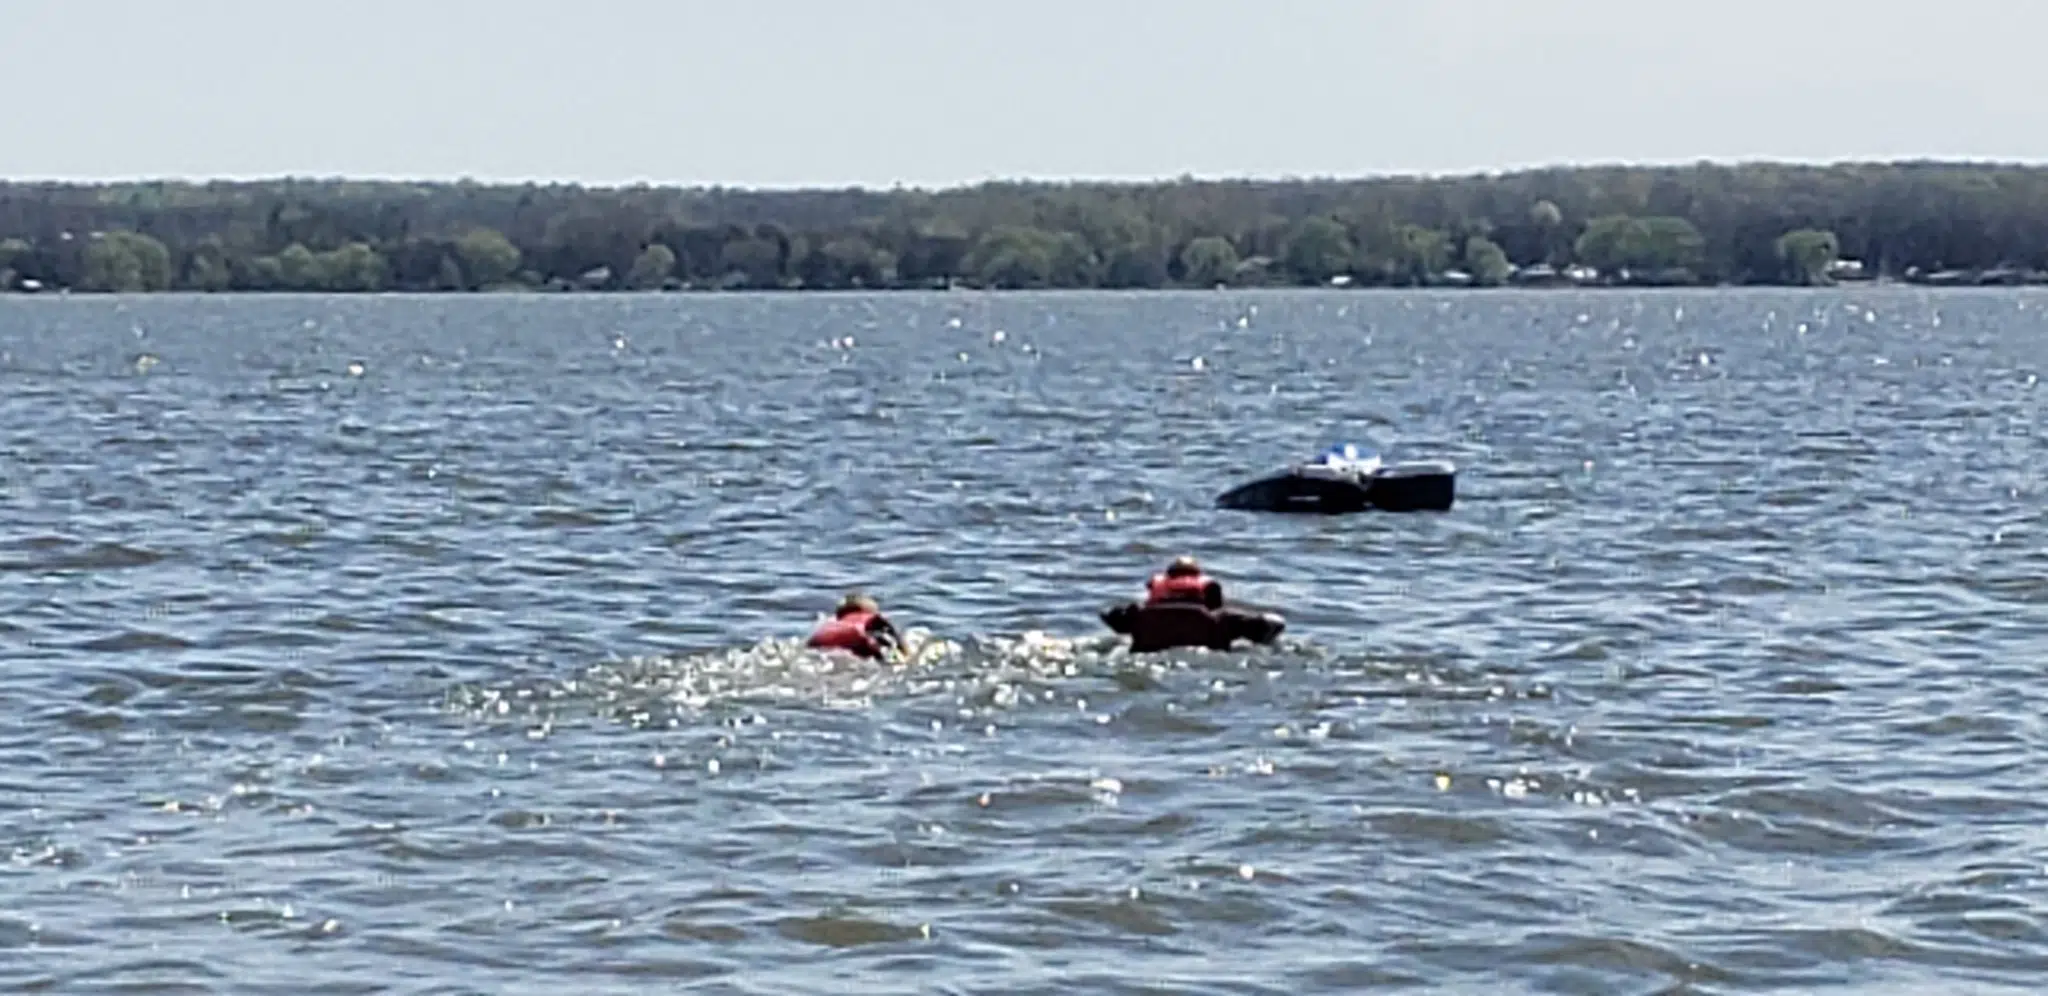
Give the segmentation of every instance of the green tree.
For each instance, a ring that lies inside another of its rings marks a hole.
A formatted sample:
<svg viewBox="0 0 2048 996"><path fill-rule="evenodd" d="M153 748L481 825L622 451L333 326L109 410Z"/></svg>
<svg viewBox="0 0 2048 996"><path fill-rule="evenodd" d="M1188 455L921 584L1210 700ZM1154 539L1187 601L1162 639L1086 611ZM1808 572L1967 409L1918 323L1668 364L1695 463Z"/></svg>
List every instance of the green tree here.
<svg viewBox="0 0 2048 996"><path fill-rule="evenodd" d="M1087 244L1085 255L1093 259L1083 267L1094 272L1087 282L1115 288L1140 288L1159 287L1166 283L1170 256L1167 244L1157 225L1135 206L1122 202L1098 213L1090 212L1077 225Z"/></svg>
<svg viewBox="0 0 2048 996"><path fill-rule="evenodd" d="M1226 238L1211 235L1194 238L1181 250L1180 259L1184 282L1197 286L1212 286L1229 283L1233 278L1240 261L1236 247Z"/></svg>
<svg viewBox="0 0 2048 996"><path fill-rule="evenodd" d="M1703 236L1692 222L1682 217L1668 216L1653 216L1642 220L1646 235L1647 258L1643 266L1659 269L1698 271L1703 264L1706 244Z"/></svg>
<svg viewBox="0 0 2048 996"><path fill-rule="evenodd" d="M1445 232L1412 224L1401 224L1395 230L1395 269L1403 282L1413 285L1425 284L1449 269L1452 256L1452 244Z"/></svg>
<svg viewBox="0 0 2048 996"><path fill-rule="evenodd" d="M186 263L184 285L191 289L206 292L219 292L231 289L234 283L234 273L229 250L217 236L209 236L193 247Z"/></svg>
<svg viewBox="0 0 2048 996"><path fill-rule="evenodd" d="M849 235L826 242L816 253L823 265L822 278L828 286L842 287L853 286L866 287L885 286L896 279L896 260L892 254L875 246L866 236Z"/></svg>
<svg viewBox="0 0 2048 996"><path fill-rule="evenodd" d="M454 247L469 289L491 289L507 283L518 270L522 257L521 251L501 233L491 228L478 227L470 230L457 239Z"/></svg>
<svg viewBox="0 0 2048 996"><path fill-rule="evenodd" d="M964 223L956 219L941 218L905 227L892 241L899 278L909 284L925 286L943 286L952 279L972 272L966 261L975 243Z"/></svg>
<svg viewBox="0 0 2048 996"><path fill-rule="evenodd" d="M1573 254L1580 263L1605 273L1619 270L1625 267L1638 251L1642 236L1638 224L1632 219L1623 215L1612 215L1591 219L1574 244Z"/></svg>
<svg viewBox="0 0 2048 996"><path fill-rule="evenodd" d="M1778 244L1788 228L1834 232L1837 254L1867 261L1878 276L2008 267L2028 283L2048 280L2048 166L1914 162L1553 168L1484 175L1297 181L990 183L940 190L763 190L321 180L80 184L0 183L0 234L16 276L53 288L150 288L166 282L149 244L90 232L147 232L169 253L173 287L270 291L287 286L282 252L295 243L313 250L316 266L291 253L293 275L337 288L375 285L350 265L363 245L387 263L383 286L410 291L474 289L505 282L581 284L585 273L604 273L603 286L628 284L636 258L656 242L675 252L675 274L705 286L943 286L962 280L1000 285L1146 287L1169 280L1320 283L1342 272L1366 283L1411 284L1444 266L1443 247L1417 231L1447 234L1450 259L1485 283L1486 242L1514 261L1562 264L1577 257L1626 282L1704 279L1774 283L1812 281L1818 254L1808 242ZM1244 260L1226 270L1225 243Z"/></svg>
<svg viewBox="0 0 2048 996"><path fill-rule="evenodd" d="M329 289L328 276L320 258L302 243L294 242L277 255L281 289L297 292L315 292Z"/></svg>
<svg viewBox="0 0 2048 996"><path fill-rule="evenodd" d="M1463 252L1465 269L1471 274L1476 285L1491 287L1504 283L1514 270L1503 249L1497 244L1484 237L1473 237L1466 241Z"/></svg>
<svg viewBox="0 0 2048 996"><path fill-rule="evenodd" d="M14 263L25 259L33 250L26 241L16 238L0 239L0 293L14 289L19 282L21 274L14 268Z"/></svg>
<svg viewBox="0 0 2048 996"><path fill-rule="evenodd" d="M667 245L657 242L646 246L635 259L627 278L628 287L639 290L659 290L673 273L677 261L676 254Z"/></svg>
<svg viewBox="0 0 2048 996"><path fill-rule="evenodd" d="M265 255L246 258L233 265L235 270L234 285L242 289L257 291L272 291L285 289L282 265L276 255Z"/></svg>
<svg viewBox="0 0 2048 996"><path fill-rule="evenodd" d="M1574 253L1580 261L1606 274L1637 271L1695 270L1702 263L1705 241L1694 225L1685 219L1673 217L1634 218L1626 215L1607 215L1592 220L1575 244Z"/></svg>
<svg viewBox="0 0 2048 996"><path fill-rule="evenodd" d="M1350 235L1344 225L1325 215L1305 219L1297 224L1287 238L1284 256L1285 264L1298 282L1306 284L1322 284L1350 270L1354 248Z"/></svg>
<svg viewBox="0 0 2048 996"><path fill-rule="evenodd" d="M1828 271L1839 255L1839 240L1833 232L1811 229L1799 229L1784 234L1774 243L1777 256L1784 266L1784 276L1792 282L1810 286L1824 285L1832 282Z"/></svg>
<svg viewBox="0 0 2048 996"><path fill-rule="evenodd" d="M385 289L389 275L389 265L385 258L367 243L353 242L320 256L318 268L324 272L326 286L334 291L373 293Z"/></svg>
<svg viewBox="0 0 2048 996"><path fill-rule="evenodd" d="M782 252L778 242L755 234L728 241L722 249L721 256L724 271L729 281L735 278L744 285L759 288L769 288L779 286L782 280Z"/></svg>
<svg viewBox="0 0 2048 996"><path fill-rule="evenodd" d="M983 286L994 288L1034 288L1050 286L1054 281L1055 270L1070 249L1061 245L1059 237L1041 229L1025 226L1001 226L989 231L968 254L964 264Z"/></svg>
<svg viewBox="0 0 2048 996"><path fill-rule="evenodd" d="M1547 198L1536 201L1530 208L1530 224L1535 229L1537 242L1542 248L1542 262L1554 265L1562 262L1565 247L1562 241L1563 233L1563 213L1555 203Z"/></svg>
<svg viewBox="0 0 2048 996"><path fill-rule="evenodd" d="M461 263L455 255L441 255L435 266L434 289L445 291L461 291L472 288L469 279L465 274Z"/></svg>
<svg viewBox="0 0 2048 996"><path fill-rule="evenodd" d="M1081 234L1069 231L1054 234L1052 241L1052 278L1055 286L1073 288L1102 286L1107 273L1107 264Z"/></svg>
<svg viewBox="0 0 2048 996"><path fill-rule="evenodd" d="M96 235L88 240L83 256L84 275L81 288L90 291L121 293L137 293L167 290L170 286L173 272L169 251L160 241L150 236L130 231L116 230Z"/></svg>

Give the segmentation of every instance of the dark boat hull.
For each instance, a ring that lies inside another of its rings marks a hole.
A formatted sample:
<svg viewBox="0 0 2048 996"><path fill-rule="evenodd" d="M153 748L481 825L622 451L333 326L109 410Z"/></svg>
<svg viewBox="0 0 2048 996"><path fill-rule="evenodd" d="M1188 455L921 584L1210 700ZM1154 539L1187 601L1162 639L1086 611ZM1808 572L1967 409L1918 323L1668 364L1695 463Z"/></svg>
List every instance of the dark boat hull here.
<svg viewBox="0 0 2048 996"><path fill-rule="evenodd" d="M1415 461L1383 466L1369 473L1341 475L1319 474L1296 468L1233 488L1215 499L1218 508L1249 511L1314 514L1349 514L1372 510L1392 512L1447 511L1455 504L1455 468L1446 461Z"/></svg>
<svg viewBox="0 0 2048 996"><path fill-rule="evenodd" d="M1270 644L1279 638L1286 626L1284 619L1272 613L1255 613L1229 608L1213 610L1195 603L1174 603L1148 605L1132 602L1109 607L1101 613L1101 620L1113 631L1130 637L1132 653L1146 653L1179 648L1201 648L1228 651L1239 639L1256 644Z"/></svg>

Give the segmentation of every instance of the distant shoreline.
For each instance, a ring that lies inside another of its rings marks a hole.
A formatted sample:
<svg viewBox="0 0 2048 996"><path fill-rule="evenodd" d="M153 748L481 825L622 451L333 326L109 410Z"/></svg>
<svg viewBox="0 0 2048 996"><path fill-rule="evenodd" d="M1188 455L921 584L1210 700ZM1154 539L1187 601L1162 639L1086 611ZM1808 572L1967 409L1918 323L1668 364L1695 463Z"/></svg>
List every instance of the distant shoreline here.
<svg viewBox="0 0 2048 996"><path fill-rule="evenodd" d="M1796 165L1767 163L1652 167L1590 166L1442 177L1055 183L996 182L934 190L680 188L286 179L232 182L0 183L0 293L474 293L513 288L528 293L1135 290L1284 287L1630 289L1684 287L1894 285L1942 288L2048 286L2048 166L1925 162Z"/></svg>
<svg viewBox="0 0 2048 996"><path fill-rule="evenodd" d="M557 292L521 287L458 291L412 290L343 291L304 290L208 291L181 289L136 292L60 291L0 294L0 302L142 301L160 299L206 300L351 299L494 300L518 299L555 301L656 299L699 300L758 298L931 298L970 301L982 298L1200 296L1229 297L1395 297L1413 295L1445 297L1611 295L1696 296L1790 292L1820 295L1876 293L1948 292L1963 295L1985 292L2048 292L2048 284L1937 284L1896 281L1863 281L1811 286L1791 284L1591 285L1576 287L1384 287L1346 288L1274 285L1207 288L1185 287L1129 288L1025 288L957 289L899 288L629 290Z"/></svg>

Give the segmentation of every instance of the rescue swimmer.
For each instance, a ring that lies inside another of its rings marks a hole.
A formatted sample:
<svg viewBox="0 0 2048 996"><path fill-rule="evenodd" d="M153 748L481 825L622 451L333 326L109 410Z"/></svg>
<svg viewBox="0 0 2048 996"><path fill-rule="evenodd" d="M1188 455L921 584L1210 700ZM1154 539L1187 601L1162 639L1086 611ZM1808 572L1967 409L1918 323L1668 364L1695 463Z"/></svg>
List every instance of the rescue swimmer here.
<svg viewBox="0 0 2048 996"><path fill-rule="evenodd" d="M1195 558L1181 555L1147 581L1144 603L1123 603L1104 610L1099 617L1113 631L1130 637L1132 653L1146 653L1178 648L1202 648L1227 651L1239 639L1258 644L1272 644L1285 629L1285 621L1276 614L1251 612L1226 606L1222 583L1207 575Z"/></svg>
<svg viewBox="0 0 2048 996"><path fill-rule="evenodd" d="M842 650L867 659L881 659L892 652L900 655L904 649L902 636L890 620L882 614L877 602L866 594L853 593L844 597L835 609L834 617L818 626L807 640L807 647L824 650Z"/></svg>

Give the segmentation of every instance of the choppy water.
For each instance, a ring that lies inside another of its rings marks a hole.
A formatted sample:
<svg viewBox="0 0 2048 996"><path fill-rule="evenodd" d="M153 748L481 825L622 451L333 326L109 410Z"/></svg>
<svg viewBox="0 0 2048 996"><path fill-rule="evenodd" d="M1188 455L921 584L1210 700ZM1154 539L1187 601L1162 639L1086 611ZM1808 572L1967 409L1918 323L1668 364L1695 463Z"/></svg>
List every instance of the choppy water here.
<svg viewBox="0 0 2048 996"><path fill-rule="evenodd" d="M1814 293L0 300L0 850L0 990L93 993L558 993L562 992L1343 993L1373 988L1479 992L2030 991L2048 968L2048 522L2041 511L2048 295L1862 290ZM1222 487L1347 437L1461 465L1460 506L1449 515L1294 519L1212 511ZM1106 641L1093 615L1176 552L1198 553L1239 598L1289 615L1284 649L1132 659ZM932 639L911 669L835 665L793 646L838 593L858 584Z"/></svg>

